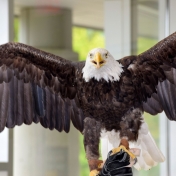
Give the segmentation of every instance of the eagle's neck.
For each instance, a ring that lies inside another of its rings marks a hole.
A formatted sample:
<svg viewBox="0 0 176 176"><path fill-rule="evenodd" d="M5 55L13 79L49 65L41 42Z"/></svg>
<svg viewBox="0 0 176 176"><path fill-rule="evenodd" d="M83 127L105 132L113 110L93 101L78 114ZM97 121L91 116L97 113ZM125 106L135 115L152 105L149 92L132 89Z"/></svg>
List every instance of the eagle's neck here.
<svg viewBox="0 0 176 176"><path fill-rule="evenodd" d="M114 60L115 61L112 61L106 64L100 68L98 69L94 67L90 64L86 62L86 63L82 71L83 75L83 77L87 83L91 78L97 79L96 80L98 81L102 79L106 80L107 82L112 81L119 81L120 79L121 74L123 71L123 67L118 61Z"/></svg>

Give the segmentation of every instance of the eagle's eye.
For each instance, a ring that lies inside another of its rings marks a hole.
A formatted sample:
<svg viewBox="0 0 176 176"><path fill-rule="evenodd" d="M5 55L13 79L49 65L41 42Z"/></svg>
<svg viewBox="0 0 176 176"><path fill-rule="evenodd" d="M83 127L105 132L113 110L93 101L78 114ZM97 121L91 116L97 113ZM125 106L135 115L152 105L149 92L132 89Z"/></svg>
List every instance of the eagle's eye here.
<svg viewBox="0 0 176 176"><path fill-rule="evenodd" d="M92 52L91 54L90 52L89 57L92 58L93 56Z"/></svg>
<svg viewBox="0 0 176 176"><path fill-rule="evenodd" d="M105 53L105 57L108 58L108 53L109 52Z"/></svg>

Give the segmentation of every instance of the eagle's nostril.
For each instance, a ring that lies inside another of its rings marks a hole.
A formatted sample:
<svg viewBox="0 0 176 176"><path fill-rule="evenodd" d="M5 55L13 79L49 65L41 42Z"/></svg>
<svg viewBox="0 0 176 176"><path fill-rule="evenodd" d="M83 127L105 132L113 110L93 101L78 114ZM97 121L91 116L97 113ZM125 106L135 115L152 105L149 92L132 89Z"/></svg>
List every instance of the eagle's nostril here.
<svg viewBox="0 0 176 176"><path fill-rule="evenodd" d="M101 61L100 64L103 64L104 62L105 61Z"/></svg>
<svg viewBox="0 0 176 176"><path fill-rule="evenodd" d="M97 65L97 62L96 61L92 61L93 63Z"/></svg>

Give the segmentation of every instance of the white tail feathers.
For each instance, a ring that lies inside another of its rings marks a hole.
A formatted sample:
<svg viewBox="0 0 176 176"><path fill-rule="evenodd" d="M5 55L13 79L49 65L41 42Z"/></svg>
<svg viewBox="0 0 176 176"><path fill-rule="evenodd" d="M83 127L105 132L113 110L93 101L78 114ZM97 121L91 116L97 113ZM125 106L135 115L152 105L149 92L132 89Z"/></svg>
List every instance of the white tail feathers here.
<svg viewBox="0 0 176 176"><path fill-rule="evenodd" d="M138 161L134 166L137 170L143 169L146 170L150 169L152 167L157 165L157 163L163 162L165 159L162 153L157 146L155 142L148 129L148 127L144 120L139 131L139 133L138 140L135 142L129 142L130 148L137 148L141 150L140 156L137 157ZM115 132L114 130L110 131L108 131L102 130L101 136L102 140L101 139L102 145L102 154L103 160L106 160L107 155L110 150L119 146L120 140L119 133Z"/></svg>

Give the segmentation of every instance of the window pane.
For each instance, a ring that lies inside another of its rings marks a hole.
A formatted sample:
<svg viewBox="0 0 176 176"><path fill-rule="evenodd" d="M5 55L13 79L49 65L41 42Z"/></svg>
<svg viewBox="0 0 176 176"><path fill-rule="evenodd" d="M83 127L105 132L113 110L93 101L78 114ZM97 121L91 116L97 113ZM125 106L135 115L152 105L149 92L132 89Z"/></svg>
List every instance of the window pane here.
<svg viewBox="0 0 176 176"><path fill-rule="evenodd" d="M0 155L0 162L8 162L8 143L9 145L8 136L9 133L7 129L6 129L1 133L0 134L0 142L1 146Z"/></svg>

